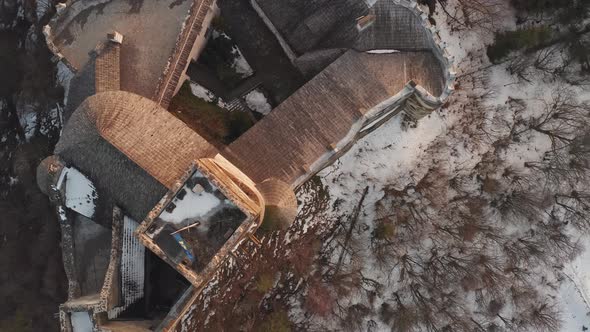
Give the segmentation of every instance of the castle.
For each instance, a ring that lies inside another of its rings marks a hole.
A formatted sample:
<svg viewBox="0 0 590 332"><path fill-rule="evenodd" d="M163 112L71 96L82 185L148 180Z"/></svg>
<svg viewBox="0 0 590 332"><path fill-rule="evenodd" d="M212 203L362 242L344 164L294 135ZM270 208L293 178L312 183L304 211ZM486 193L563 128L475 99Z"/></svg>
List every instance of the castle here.
<svg viewBox="0 0 590 332"><path fill-rule="evenodd" d="M61 224L64 266L69 282L68 301L59 307L62 331L109 331L192 330L182 318L189 314L192 301L220 264L246 241L259 242L254 233L262 224L277 229L287 228L298 214L294 190L346 152L358 140L402 111L417 120L442 106L454 87L453 65L434 27L412 0L343 0L339 2L316 0L295 5L285 0L250 0L251 6L293 65L310 79L242 135L227 146L214 145L166 110L187 77L188 64L198 59L209 38L212 19L221 14L215 0L74 0L58 5L58 14L45 29L48 44L58 60L74 73L68 89L63 132L53 155L38 165L38 184L54 204ZM190 286L172 297L173 305L158 317L139 318L138 302L147 307L164 296L168 284L159 284L157 294L148 285L158 259L174 268Z"/></svg>

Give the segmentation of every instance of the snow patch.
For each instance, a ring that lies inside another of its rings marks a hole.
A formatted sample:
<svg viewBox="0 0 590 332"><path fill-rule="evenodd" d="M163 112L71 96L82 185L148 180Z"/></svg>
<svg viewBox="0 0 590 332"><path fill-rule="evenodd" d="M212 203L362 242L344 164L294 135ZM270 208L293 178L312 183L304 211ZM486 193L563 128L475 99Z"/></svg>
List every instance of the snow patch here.
<svg viewBox="0 0 590 332"><path fill-rule="evenodd" d="M190 82L190 85L191 93L195 96L204 100L208 102L213 102L214 98L215 97L213 93L204 87L194 82Z"/></svg>
<svg viewBox="0 0 590 332"><path fill-rule="evenodd" d="M175 197L172 201L176 206L172 212L163 211L159 216L163 221L179 224L188 219L198 218L204 216L216 207L221 204L221 200L211 193L204 191L200 193L195 193L185 185L183 188L186 190L186 195L181 199Z"/></svg>
<svg viewBox="0 0 590 332"><path fill-rule="evenodd" d="M196 97L204 100L207 102L214 103L218 106L222 108L226 108L226 104L222 99L217 97L213 92L195 82L190 81L190 85L191 93Z"/></svg>
<svg viewBox="0 0 590 332"><path fill-rule="evenodd" d="M73 332L92 332L93 330L93 325L88 312L72 312L71 315L71 321Z"/></svg>
<svg viewBox="0 0 590 332"><path fill-rule="evenodd" d="M264 94L258 89L250 92L244 97L248 107L264 115L268 114L272 109L272 108Z"/></svg>
<svg viewBox="0 0 590 332"><path fill-rule="evenodd" d="M17 112L19 115L19 121L24 132L26 141L28 141L35 135L37 126L38 119L35 105L27 104L18 108Z"/></svg>
<svg viewBox="0 0 590 332"><path fill-rule="evenodd" d="M232 66L236 72L242 75L242 77L248 77L252 75L253 74L253 70L239 49L235 46L234 46L232 50L232 52L235 57L234 62Z"/></svg>
<svg viewBox="0 0 590 332"><path fill-rule="evenodd" d="M399 53L399 51L398 50L388 49L378 49L374 50L370 50L365 53L374 54L386 54Z"/></svg>
<svg viewBox="0 0 590 332"><path fill-rule="evenodd" d="M63 169L58 182L58 189L61 189L65 180L65 206L90 219L94 216L96 206L95 203L98 197L96 189L90 180L75 168L68 167Z"/></svg>
<svg viewBox="0 0 590 332"><path fill-rule="evenodd" d="M232 64L232 68L239 74L244 78L248 77L252 75L254 71L253 70L239 49L234 42L231 52L234 57L234 60ZM212 38L216 39L221 37L230 41L233 43L232 38L224 32L216 30L212 30Z"/></svg>
<svg viewBox="0 0 590 332"><path fill-rule="evenodd" d="M64 88L64 96L63 105L66 105L68 100L70 83L72 78L74 77L74 73L63 61L57 62L57 80L60 85Z"/></svg>
<svg viewBox="0 0 590 332"><path fill-rule="evenodd" d="M19 183L19 181L18 177L15 177L9 176L9 183L8 183L10 187L12 187Z"/></svg>

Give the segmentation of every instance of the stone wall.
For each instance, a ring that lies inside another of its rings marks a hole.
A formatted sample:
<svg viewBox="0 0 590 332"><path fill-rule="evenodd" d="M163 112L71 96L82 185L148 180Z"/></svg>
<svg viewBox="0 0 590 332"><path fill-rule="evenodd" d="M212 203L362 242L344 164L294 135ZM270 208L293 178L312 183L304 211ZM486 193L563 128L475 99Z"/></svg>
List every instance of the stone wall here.
<svg viewBox="0 0 590 332"><path fill-rule="evenodd" d="M119 271L121 251L121 231L123 216L119 208L113 209L113 221L111 249L109 265L106 272L103 285L100 293L80 297L76 287L77 283L74 277L68 276L70 287L68 301L60 306L60 321L61 331L68 332L72 331L70 317L72 312L88 312L97 331L102 323L106 322L106 312L118 304L119 300ZM64 248L64 265L67 271L68 264L66 260L73 259L73 249ZM68 241L68 236L66 232L64 235L64 224L62 219L62 241ZM71 225L65 229L71 228Z"/></svg>
<svg viewBox="0 0 590 332"><path fill-rule="evenodd" d="M456 75L456 70L453 62L453 58L447 50L446 43L441 40L437 27L431 24L428 19L428 15L421 10L415 0L390 0L412 11L420 20L423 27L427 32L427 38L433 53L439 61L443 70L444 82L444 89L441 95L437 97L430 95L426 90L419 86L413 86L414 94L423 104L425 108L432 110L436 109L443 105L454 90L454 86Z"/></svg>
<svg viewBox="0 0 590 332"><path fill-rule="evenodd" d="M192 284L196 287L202 286L217 269L220 264L232 251L236 249L249 233L253 233L258 228L263 217L263 209L264 203L262 198L255 188L247 188L256 194L257 202L245 194L245 187L254 184L238 170L234 170L235 174L227 175L232 171L227 169L229 165L219 166L218 162L223 163L223 158L219 157L215 161L211 159L200 159L191 167L184 174L152 210L138 228L135 233L143 245L149 249L163 260L174 268ZM228 198L249 217L239 226L202 271L198 273L189 267L182 264L177 264L155 243L149 230L156 219L196 170L200 172ZM239 182L241 178L240 184L235 184L234 180Z"/></svg>
<svg viewBox="0 0 590 332"><path fill-rule="evenodd" d="M166 316L163 320L155 330L157 332L163 331L167 331L171 330L173 326L175 326L178 321L182 316L181 314L185 309L188 305L192 304L192 299L195 294L198 294L193 286L190 286L182 295L179 299L174 305Z"/></svg>
<svg viewBox="0 0 590 332"><path fill-rule="evenodd" d="M119 305L121 300L119 296L120 291L120 272L121 250L121 241L123 221L123 216L122 211L118 208L113 209L112 235L111 248L109 265L106 272L104 281L100 296L100 306L97 311L104 312L110 310Z"/></svg>
<svg viewBox="0 0 590 332"><path fill-rule="evenodd" d="M155 93L155 101L165 108L167 108L172 98L182 84L184 78L186 78L185 73L190 61L204 46L206 42L205 35L212 19L216 11L216 0L195 0L190 10L190 16L187 22L177 40L176 46L172 57L169 61L168 66L165 70Z"/></svg>

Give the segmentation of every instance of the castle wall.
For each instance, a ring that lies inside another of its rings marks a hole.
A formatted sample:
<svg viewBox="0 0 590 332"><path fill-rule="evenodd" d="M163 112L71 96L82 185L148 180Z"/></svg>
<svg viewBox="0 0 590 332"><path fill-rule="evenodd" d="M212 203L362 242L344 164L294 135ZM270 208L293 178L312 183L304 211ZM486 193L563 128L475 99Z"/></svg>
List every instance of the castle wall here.
<svg viewBox="0 0 590 332"><path fill-rule="evenodd" d="M189 59L184 67L181 78L180 78L174 91L173 96L177 94L185 80L190 78L185 74L191 61L196 61L205 47L207 43L208 37L207 33L211 24L212 19L219 14L219 9L214 1L211 9L207 13L203 21L202 26L207 28L201 29L192 48L190 52Z"/></svg>
<svg viewBox="0 0 590 332"><path fill-rule="evenodd" d="M190 10L189 18L181 32L177 40L175 49L166 69L159 82L155 95L155 101L165 108L167 108L172 98L179 89L186 76L185 72L192 58L194 58L203 47L206 42L206 32L216 12L216 0L195 0Z"/></svg>

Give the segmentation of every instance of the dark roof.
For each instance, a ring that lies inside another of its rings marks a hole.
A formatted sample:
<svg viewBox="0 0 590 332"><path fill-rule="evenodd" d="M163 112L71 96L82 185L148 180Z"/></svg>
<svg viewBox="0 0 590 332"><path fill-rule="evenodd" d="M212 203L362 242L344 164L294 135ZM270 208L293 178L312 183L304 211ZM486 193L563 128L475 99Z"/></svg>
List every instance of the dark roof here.
<svg viewBox="0 0 590 332"><path fill-rule="evenodd" d="M77 72L72 78L69 85L67 101L64 111L64 119L67 121L81 103L87 98L95 94L96 93L95 84L95 61L89 61L86 65Z"/></svg>
<svg viewBox="0 0 590 332"><path fill-rule="evenodd" d="M354 0L341 0L337 1L329 0L300 1L286 0L257 0L257 2L278 30L296 52L300 54L313 50L325 48L335 48L348 47L355 41L358 34L356 27L356 18L368 13L368 9L364 1Z"/></svg>
<svg viewBox="0 0 590 332"><path fill-rule="evenodd" d="M68 2L67 8L50 23L51 30L50 41L66 58L69 63L80 72L86 72L86 66L93 66L90 55L94 48L106 39L107 34L115 30L124 35L124 41L121 47L121 89L152 98L157 88L160 77L166 68L170 57L174 53L178 37L186 20L193 1L189 0L161 0L157 1L133 0L89 1L76 0Z"/></svg>
<svg viewBox="0 0 590 332"><path fill-rule="evenodd" d="M374 49L423 50L430 48L426 31L422 26L420 19L408 9L396 4L391 0L379 0L369 9L364 1L352 0L333 1L329 0L302 1L282 0L257 0L257 2L275 26L293 49L301 55L307 52L335 48L352 48L363 51ZM375 21L367 28L360 32L357 28L357 19L368 14L374 15Z"/></svg>
<svg viewBox="0 0 590 332"><path fill-rule="evenodd" d="M131 217L136 220L143 220L156 203L162 198L167 191L165 187L100 136L92 121L82 112L75 112L71 117L64 128L61 138L56 147L55 152L67 163L73 166L89 177L97 189L99 197L98 201L96 221L102 224L110 224L113 205L118 205Z"/></svg>
<svg viewBox="0 0 590 332"><path fill-rule="evenodd" d="M393 49L403 51L426 50L431 49L428 34L429 32L422 26L421 19L408 9L396 4L391 0L380 0L375 3L371 9L371 14L375 16L375 21L369 27L362 31L352 48L362 51L377 49Z"/></svg>

